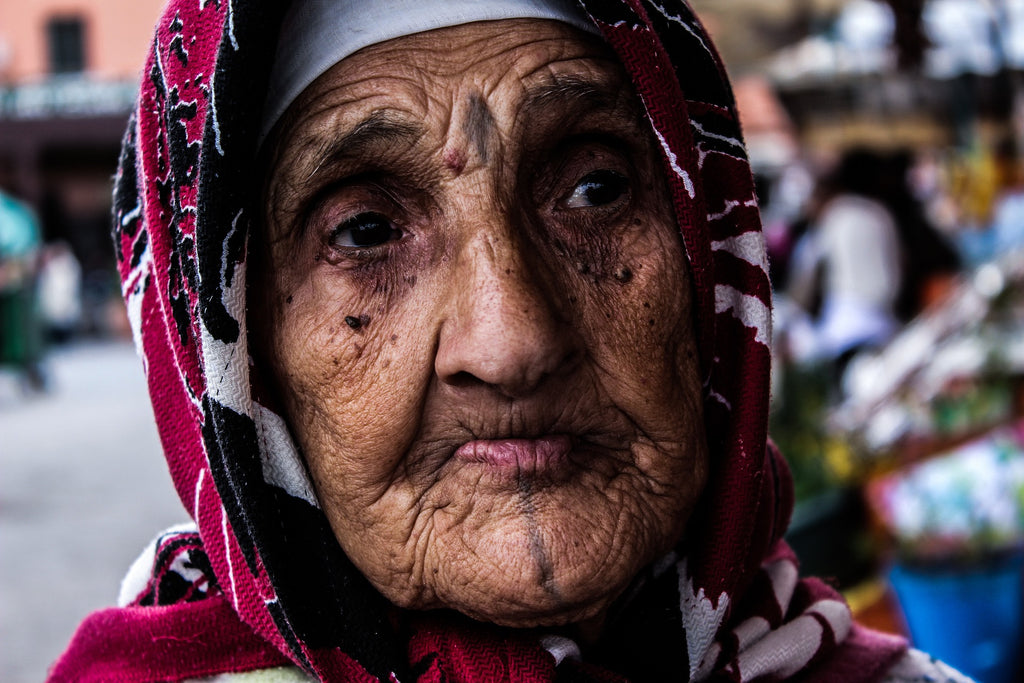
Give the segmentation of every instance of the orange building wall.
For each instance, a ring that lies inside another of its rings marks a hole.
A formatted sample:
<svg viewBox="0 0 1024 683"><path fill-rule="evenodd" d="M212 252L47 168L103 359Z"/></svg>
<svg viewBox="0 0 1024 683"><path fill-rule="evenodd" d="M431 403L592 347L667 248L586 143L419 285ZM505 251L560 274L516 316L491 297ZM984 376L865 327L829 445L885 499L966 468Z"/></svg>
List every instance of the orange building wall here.
<svg viewBox="0 0 1024 683"><path fill-rule="evenodd" d="M85 26L84 34L86 73L100 78L123 79L137 79L143 66L155 24L165 0L0 0L0 85L39 79L49 71L46 26L51 17L82 16Z"/></svg>

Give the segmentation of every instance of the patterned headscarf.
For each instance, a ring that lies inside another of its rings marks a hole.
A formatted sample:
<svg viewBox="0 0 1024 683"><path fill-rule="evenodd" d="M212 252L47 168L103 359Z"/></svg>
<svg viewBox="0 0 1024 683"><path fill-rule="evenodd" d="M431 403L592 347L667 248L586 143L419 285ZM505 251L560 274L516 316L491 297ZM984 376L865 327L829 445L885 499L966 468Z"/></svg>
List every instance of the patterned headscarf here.
<svg viewBox="0 0 1024 683"><path fill-rule="evenodd" d="M125 138L115 193L115 243L125 299L145 368L172 480L197 529L168 531L134 568L145 579L125 593L126 606L90 616L53 673L55 679L144 680L203 676L293 663L323 681L592 680L780 680L877 681L904 654L905 642L858 628L842 598L820 581L798 579L795 559L782 539L793 502L788 468L767 442L771 292L756 199L730 87L710 40L687 5L665 0L579 0L579 4L618 56L639 94L657 141L692 274L712 472L686 536L672 553L644 571L615 609L600 645L581 662L575 644L559 636L498 629L449 616L403 613L389 606L343 554L314 495L284 421L263 398L250 365L246 325L246 238L256 218L252 191L260 118L276 36L287 3L249 0L171 0L158 27L138 104Z"/></svg>

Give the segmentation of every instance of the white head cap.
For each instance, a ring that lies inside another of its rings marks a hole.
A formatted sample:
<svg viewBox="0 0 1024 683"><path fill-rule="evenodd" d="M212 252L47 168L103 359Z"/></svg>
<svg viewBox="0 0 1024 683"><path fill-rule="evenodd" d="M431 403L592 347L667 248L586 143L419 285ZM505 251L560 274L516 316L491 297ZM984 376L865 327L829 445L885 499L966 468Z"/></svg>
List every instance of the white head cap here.
<svg viewBox="0 0 1024 683"><path fill-rule="evenodd" d="M518 18L550 19L560 21L595 34L596 28L572 0L294 0L285 16L270 78L260 134L261 142L294 100L318 77L346 57L363 48L395 38L425 31L474 22Z"/></svg>

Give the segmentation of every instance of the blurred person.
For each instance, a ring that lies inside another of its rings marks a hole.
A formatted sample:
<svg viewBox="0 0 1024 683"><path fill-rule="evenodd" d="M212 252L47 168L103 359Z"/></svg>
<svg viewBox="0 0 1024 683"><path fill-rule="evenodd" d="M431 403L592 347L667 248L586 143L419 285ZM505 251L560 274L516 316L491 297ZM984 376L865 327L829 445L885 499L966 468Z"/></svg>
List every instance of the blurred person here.
<svg viewBox="0 0 1024 683"><path fill-rule="evenodd" d="M0 365L10 365L17 369L24 379L27 387L32 390L43 390L47 384L42 365L42 335L36 291L41 233L36 215L27 204L0 190Z"/></svg>
<svg viewBox="0 0 1024 683"><path fill-rule="evenodd" d="M996 145L995 160L1000 179L1000 189L994 204L991 222L988 229L991 236L992 252L993 256L1021 249L1024 245L1024 170L1016 141L1010 136L1006 136Z"/></svg>
<svg viewBox="0 0 1024 683"><path fill-rule="evenodd" d="M130 569L116 607L88 617L51 673L52 680L106 680L373 681L843 681L966 680L894 637L859 626L841 595L822 581L802 577L784 537L793 503L788 467L767 439L771 291L758 210L729 84L709 39L687 5L607 1L518 0L385 2L172 0L165 10L122 155L115 196L115 242L125 295L171 474L193 523L164 532Z"/></svg>
<svg viewBox="0 0 1024 683"><path fill-rule="evenodd" d="M882 201L882 190L879 186L882 165L880 156L867 150L854 150L845 153L832 173L819 183L809 214L808 229L797 248L786 287L786 293L814 318L814 355L838 361L864 348L882 345L899 329L896 304L903 277L903 256L895 217Z"/></svg>
<svg viewBox="0 0 1024 683"><path fill-rule="evenodd" d="M993 210L1001 188L1001 177L994 149L977 148L957 159L951 166L951 194L955 208L955 229L952 233L953 242L963 263L968 266L974 267L988 261L994 253L994 246L990 227L992 222Z"/></svg>
<svg viewBox="0 0 1024 683"><path fill-rule="evenodd" d="M69 244L64 241L58 241L44 246L41 256L38 289L39 309L49 342L62 345L72 338L79 327L82 315L81 291L82 287L82 272L80 264Z"/></svg>
<svg viewBox="0 0 1024 683"><path fill-rule="evenodd" d="M961 271L962 261L947 234L934 220L927 203L928 197L917 190L914 174L918 164L914 154L908 150L898 150L885 156L879 181L882 201L892 213L898 230L903 256L902 261L903 279L896 303L896 312L901 324L908 322L928 306L942 299L951 290L953 278Z"/></svg>
<svg viewBox="0 0 1024 683"><path fill-rule="evenodd" d="M857 353L882 346L925 305L931 279L957 270L959 263L955 253L926 218L922 203L911 193L908 181L911 156L906 153L883 154L859 147L845 152L832 172L822 179L809 206L808 230L795 249L784 293L813 321L801 323L791 318L785 322L799 339L800 356L834 361L840 375L847 362Z"/></svg>
<svg viewBox="0 0 1024 683"><path fill-rule="evenodd" d="M1024 243L1024 172L1017 143L1013 135L1003 135L992 147L976 155L980 160L962 170L964 187L981 187L973 204L979 208L971 210L970 202L963 214L960 228L954 235L955 244L965 264L974 267L981 265L1007 252L1020 248Z"/></svg>
<svg viewBox="0 0 1024 683"><path fill-rule="evenodd" d="M951 165L949 151L939 149L926 149L918 152L909 172L909 182L912 196L917 200L923 211L924 219L936 228L950 248L956 250L955 240L960 221L961 212L951 191ZM956 258L962 260L957 251Z"/></svg>

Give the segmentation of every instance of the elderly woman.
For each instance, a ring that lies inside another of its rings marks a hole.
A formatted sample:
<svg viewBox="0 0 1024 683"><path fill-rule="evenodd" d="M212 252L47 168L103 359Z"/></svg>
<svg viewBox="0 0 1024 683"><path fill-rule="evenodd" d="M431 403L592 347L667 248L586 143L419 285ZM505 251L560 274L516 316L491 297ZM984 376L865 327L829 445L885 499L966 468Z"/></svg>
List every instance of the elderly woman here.
<svg viewBox="0 0 1024 683"><path fill-rule="evenodd" d="M908 680L949 672L895 639L856 626L840 596L818 581L798 579L795 559L781 539L792 503L787 470L766 442L770 290L755 200L728 86L706 35L686 5L615 1L380 2L329 0L202 2L173 0L161 20L117 176L115 240L123 283L171 473L195 525L168 531L136 562L122 588L121 607L91 615L51 674L54 680L247 680L389 681Z"/></svg>

